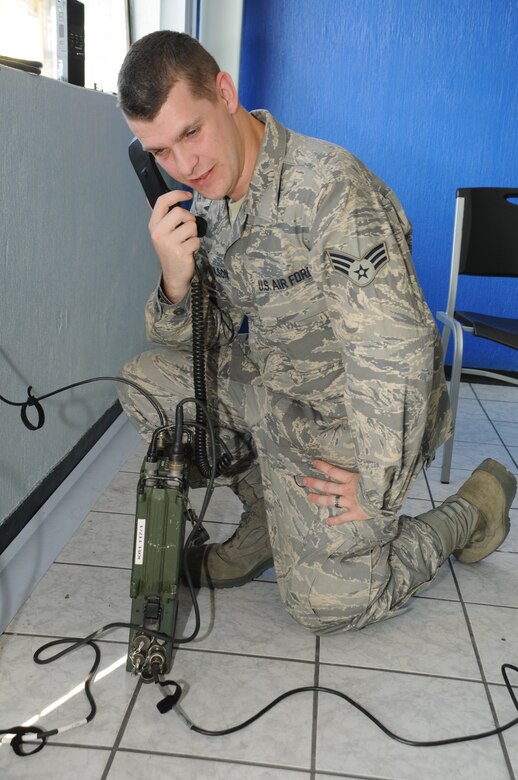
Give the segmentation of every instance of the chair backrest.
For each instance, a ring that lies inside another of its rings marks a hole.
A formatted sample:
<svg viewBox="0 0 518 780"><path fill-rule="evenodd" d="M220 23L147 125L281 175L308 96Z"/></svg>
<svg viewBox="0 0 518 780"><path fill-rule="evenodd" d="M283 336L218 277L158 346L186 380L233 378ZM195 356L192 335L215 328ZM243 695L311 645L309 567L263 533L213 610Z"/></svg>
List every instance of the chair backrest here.
<svg viewBox="0 0 518 780"><path fill-rule="evenodd" d="M463 188L457 190L457 198L464 199L464 213L461 230L461 239L459 263L459 273L467 275L514 277L518 277L518 204L509 199L518 199L518 188Z"/></svg>

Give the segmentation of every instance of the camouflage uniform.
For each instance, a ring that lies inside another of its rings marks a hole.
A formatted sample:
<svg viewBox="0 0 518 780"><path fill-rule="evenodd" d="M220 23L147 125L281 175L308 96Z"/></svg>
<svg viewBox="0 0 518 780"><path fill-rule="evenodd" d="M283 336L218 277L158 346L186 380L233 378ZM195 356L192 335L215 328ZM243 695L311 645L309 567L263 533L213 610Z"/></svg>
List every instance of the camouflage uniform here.
<svg viewBox="0 0 518 780"><path fill-rule="evenodd" d="M223 437L240 462L240 474L264 498L279 588L287 610L300 623L318 632L360 627L393 614L421 584L432 579L444 558L438 537L422 519L396 516L414 478L450 434L451 423L436 326L417 282L411 258L411 227L394 193L349 152L334 145L298 135L281 126L268 112L256 111L266 128L250 187L233 225L226 200L210 201L195 197L194 210L206 218L209 228L200 253L207 298L207 332L212 345L208 355L208 389L210 406ZM178 399L192 394L190 299L171 305L157 288L148 301L145 317L149 339L163 346L142 355L126 367L126 373L151 390L171 413ZM301 474L317 476L310 462L316 457L360 473L358 501L372 519L327 526L329 508L312 505L295 478ZM123 392L125 406L144 432L149 428L141 400L131 391ZM249 336L231 339L228 332L238 330L244 315L248 316Z"/></svg>

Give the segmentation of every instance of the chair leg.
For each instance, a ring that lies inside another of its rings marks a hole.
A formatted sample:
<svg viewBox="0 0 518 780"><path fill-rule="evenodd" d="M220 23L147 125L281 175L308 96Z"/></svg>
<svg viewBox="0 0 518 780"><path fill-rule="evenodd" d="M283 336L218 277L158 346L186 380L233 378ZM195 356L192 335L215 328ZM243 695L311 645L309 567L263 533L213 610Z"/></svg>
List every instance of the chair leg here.
<svg viewBox="0 0 518 780"><path fill-rule="evenodd" d="M443 448L443 458L441 472L441 483L449 483L450 481L451 464L452 460L454 437L454 431L452 436L446 443Z"/></svg>
<svg viewBox="0 0 518 780"><path fill-rule="evenodd" d="M453 422L453 432L451 437L444 446L443 453L443 459L441 473L441 483L450 483L450 475L454 441L460 384L460 380L462 371L463 349L463 332L461 324L455 321L453 330L454 340L454 353L450 383L450 389L449 393L451 410Z"/></svg>
<svg viewBox="0 0 518 780"><path fill-rule="evenodd" d="M451 329L448 325L444 324L442 334L441 340L442 352L443 361L445 361L446 357L449 340Z"/></svg>

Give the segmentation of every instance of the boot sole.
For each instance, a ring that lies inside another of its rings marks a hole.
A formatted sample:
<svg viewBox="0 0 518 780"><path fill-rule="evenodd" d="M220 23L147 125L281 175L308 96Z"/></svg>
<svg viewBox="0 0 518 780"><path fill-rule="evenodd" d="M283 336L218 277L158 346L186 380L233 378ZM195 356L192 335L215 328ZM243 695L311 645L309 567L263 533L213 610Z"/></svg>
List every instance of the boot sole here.
<svg viewBox="0 0 518 780"><path fill-rule="evenodd" d="M259 564L245 575L237 578L214 580L202 573L198 581L193 580L194 587L205 587L211 589L222 589L242 586L248 583L268 569L273 567L273 559L270 559Z"/></svg>
<svg viewBox="0 0 518 780"><path fill-rule="evenodd" d="M503 466L498 462L492 459L487 459L476 469L490 474L498 481L502 488L505 498L505 505L503 513L490 536L486 536L480 543L474 543L461 550L454 552L455 557L463 564L472 564L482 560L496 550L503 542L509 533L510 525L509 509L516 493L517 482L515 477Z"/></svg>

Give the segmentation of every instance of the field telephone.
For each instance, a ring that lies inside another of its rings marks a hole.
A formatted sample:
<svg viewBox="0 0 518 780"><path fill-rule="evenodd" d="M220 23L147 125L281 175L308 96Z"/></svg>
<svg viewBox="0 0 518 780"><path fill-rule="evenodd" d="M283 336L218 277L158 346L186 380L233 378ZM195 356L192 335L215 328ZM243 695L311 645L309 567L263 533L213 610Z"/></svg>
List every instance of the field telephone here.
<svg viewBox="0 0 518 780"><path fill-rule="evenodd" d="M178 589L183 561L185 521L193 522L193 531L186 542L185 553L191 543L202 543L207 537L188 502L188 479L191 468L196 468L207 479L212 479L229 465L230 458L225 453L216 464L214 436L206 407L204 321L200 277L196 272L191 285L194 380L194 398L185 399L178 404L174 425L163 426L155 431L142 466L138 483L130 595L132 599L131 624L143 627L130 629L127 670L139 674L146 683L170 671L178 600ZM129 146L129 156L152 208L159 196L169 191L152 155L144 150L136 137ZM189 425L183 423L183 405L189 402L196 404L196 421ZM207 224L201 217L196 217L199 237L205 235ZM207 455L207 430L211 437L211 460Z"/></svg>

